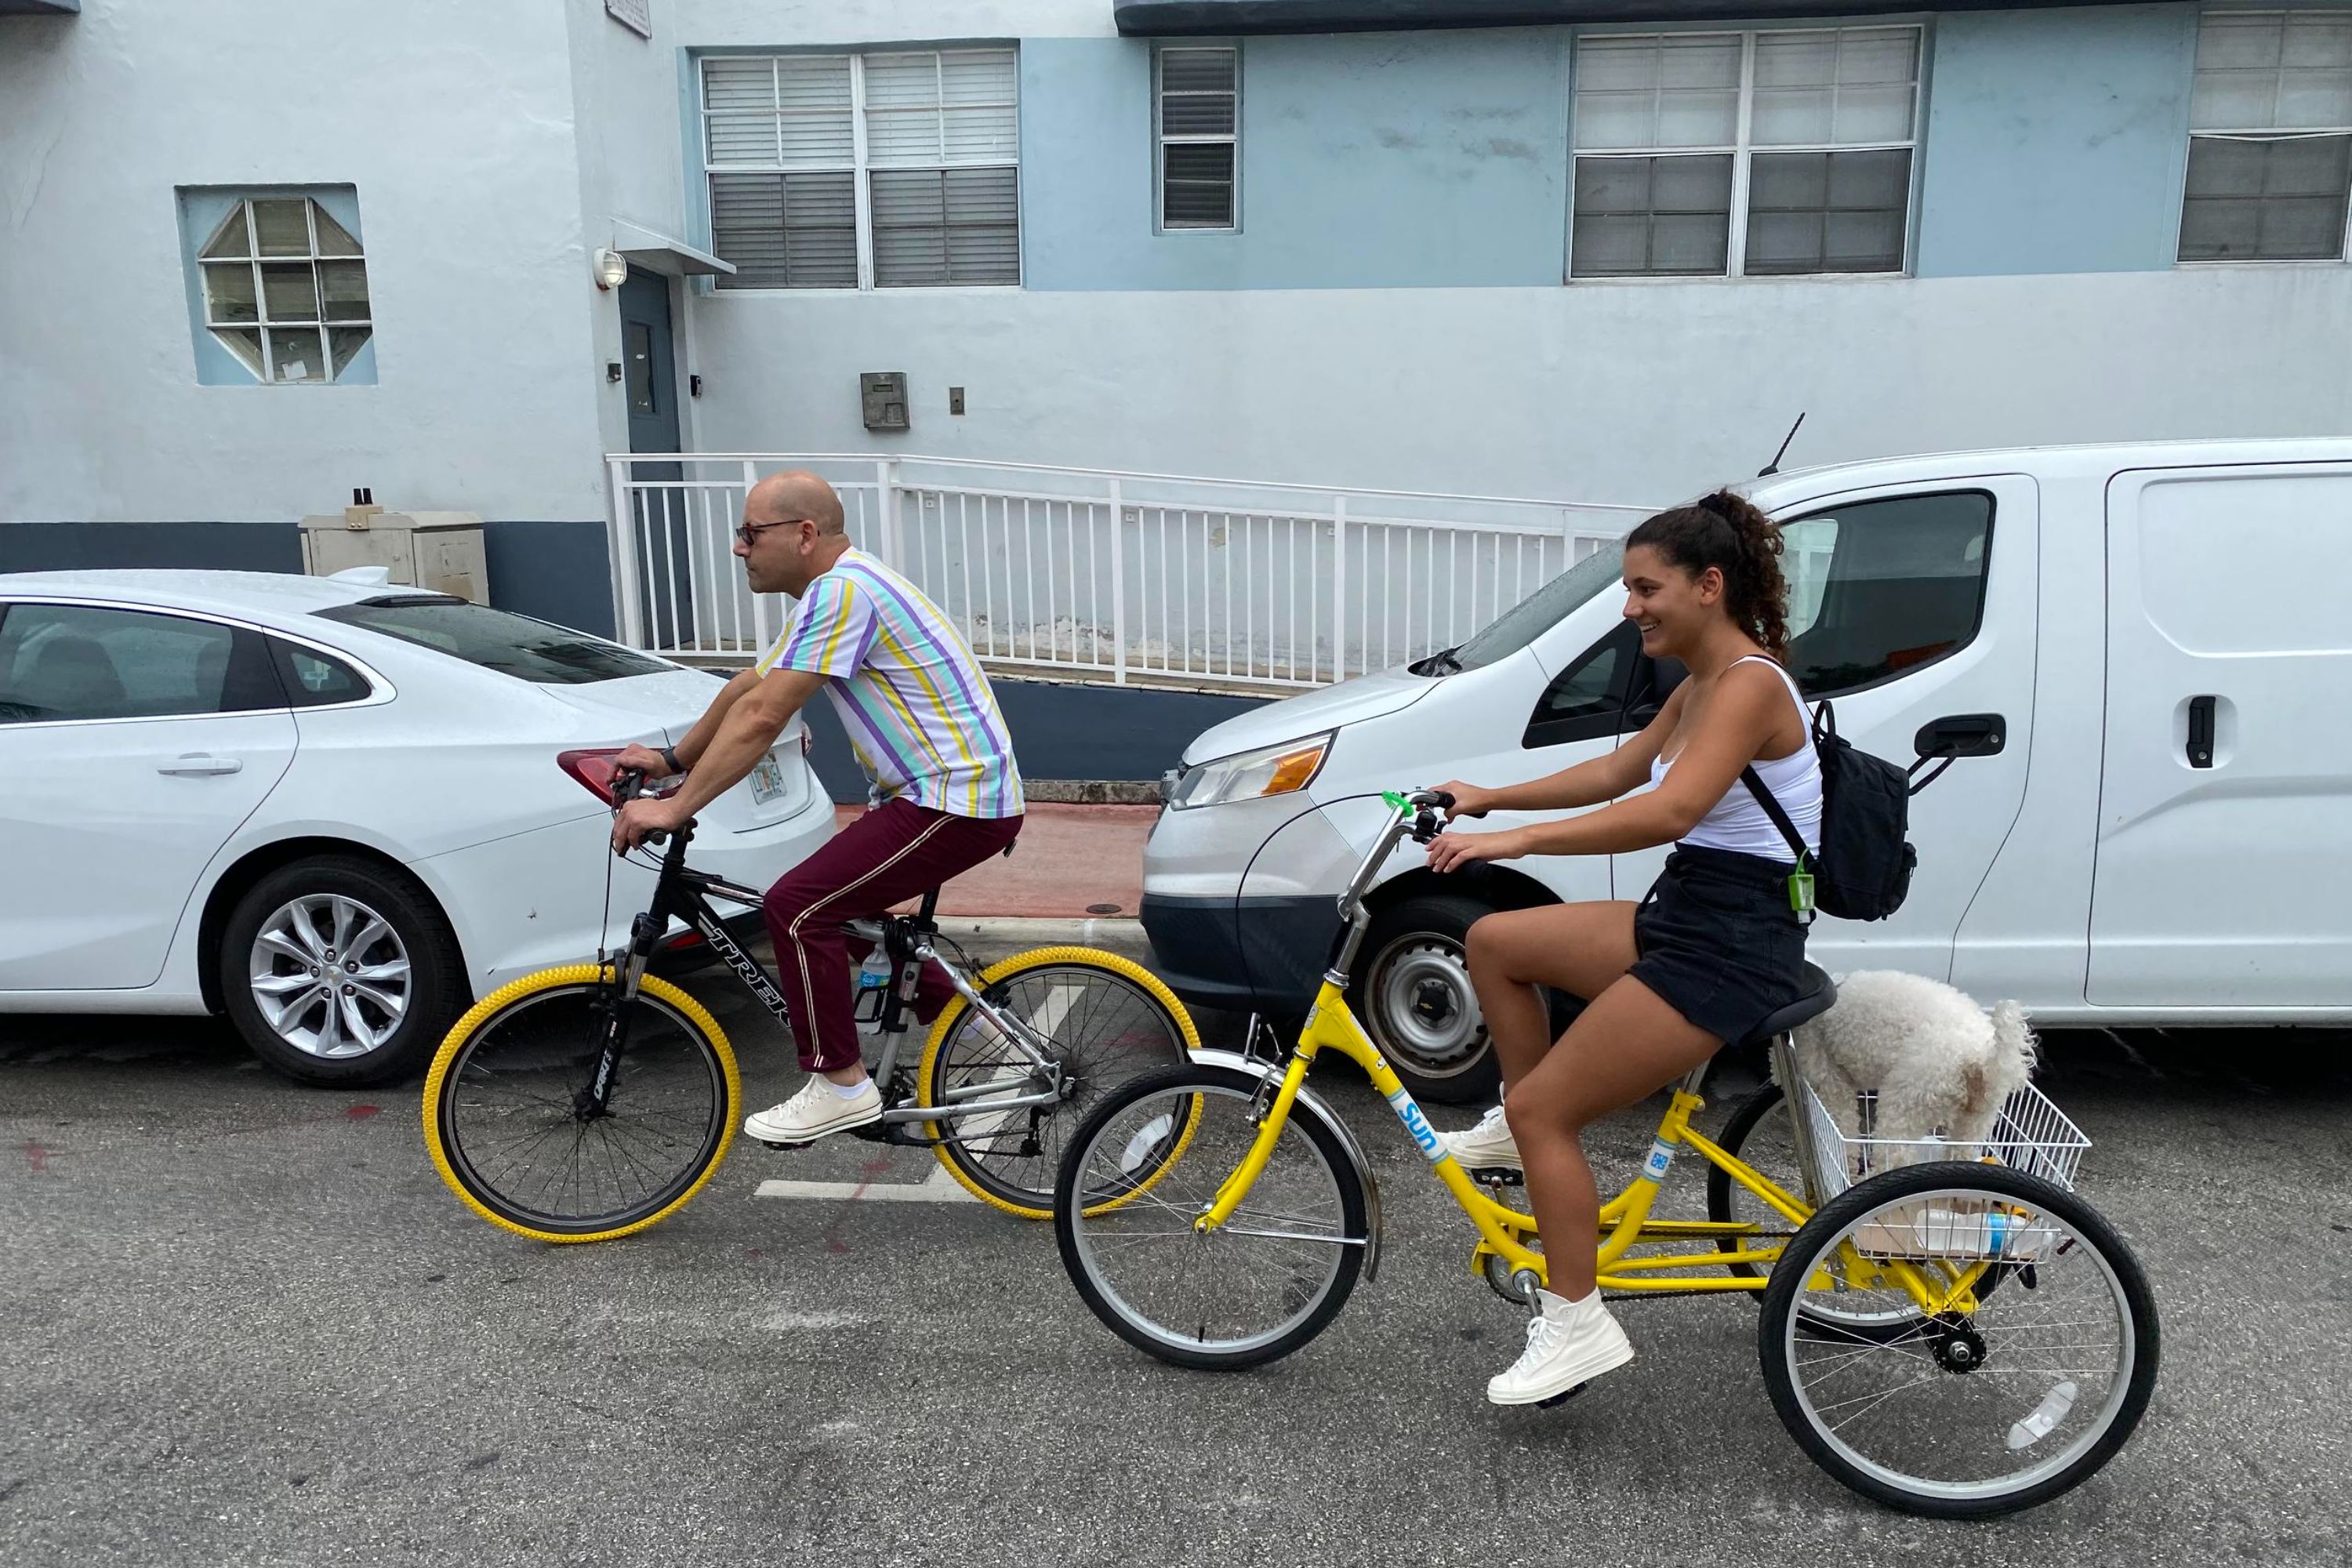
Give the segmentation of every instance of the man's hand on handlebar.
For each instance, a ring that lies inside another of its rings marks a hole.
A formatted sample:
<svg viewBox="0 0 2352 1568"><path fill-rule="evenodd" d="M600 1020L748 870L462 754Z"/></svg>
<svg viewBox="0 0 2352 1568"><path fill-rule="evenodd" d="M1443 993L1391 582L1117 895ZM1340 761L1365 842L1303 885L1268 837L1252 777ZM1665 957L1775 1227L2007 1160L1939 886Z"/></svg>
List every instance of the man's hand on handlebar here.
<svg viewBox="0 0 2352 1568"><path fill-rule="evenodd" d="M633 743L624 748L614 760L614 769L638 772L649 779L660 779L669 776L672 771L660 752L644 745Z"/></svg>
<svg viewBox="0 0 2352 1568"><path fill-rule="evenodd" d="M611 837L614 852L621 856L656 834L667 835L685 826L689 815L670 799L635 798L626 800L615 814Z"/></svg>

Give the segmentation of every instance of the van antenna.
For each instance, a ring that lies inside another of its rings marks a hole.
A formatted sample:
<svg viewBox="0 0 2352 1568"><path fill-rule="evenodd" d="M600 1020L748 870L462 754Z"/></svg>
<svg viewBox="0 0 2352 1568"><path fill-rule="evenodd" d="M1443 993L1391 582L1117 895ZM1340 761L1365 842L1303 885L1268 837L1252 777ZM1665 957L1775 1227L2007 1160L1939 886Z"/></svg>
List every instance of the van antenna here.
<svg viewBox="0 0 2352 1568"><path fill-rule="evenodd" d="M1785 455L1805 416L1801 411L1769 464L1759 472L1758 478L1770 477L1778 472L1781 459Z"/></svg>

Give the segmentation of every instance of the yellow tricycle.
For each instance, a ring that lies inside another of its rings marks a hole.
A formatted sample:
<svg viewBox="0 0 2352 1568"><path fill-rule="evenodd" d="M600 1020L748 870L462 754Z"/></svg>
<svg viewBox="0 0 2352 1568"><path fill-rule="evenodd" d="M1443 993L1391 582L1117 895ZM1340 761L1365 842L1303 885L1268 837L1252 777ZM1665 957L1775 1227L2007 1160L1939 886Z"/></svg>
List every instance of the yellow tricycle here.
<svg viewBox="0 0 2352 1568"><path fill-rule="evenodd" d="M1894 1142L1870 1135L1866 1102L1841 1119L1795 1073L1789 1033L1835 1001L1830 977L1809 966L1807 992L1744 1042L1768 1046L1776 1078L1716 1142L1697 1131L1704 1066L1675 1085L1640 1174L1601 1210L1598 1283L1614 1297L1701 1293L1759 1295L1759 1355L1772 1404L1790 1434L1824 1469L1855 1490L1904 1511L1947 1517L1996 1516L2047 1501L2095 1475L2130 1436L2150 1397L2160 1352L2157 1312L2147 1276L2120 1235L2071 1188L2087 1139L2031 1085L2010 1098L1983 1143ZM1252 1368L1297 1351L1331 1322L1359 1282L1377 1276L1381 1242L1379 1187L1355 1136L1306 1079L1326 1050L1360 1065L1478 1232L1470 1267L1501 1295L1534 1310L1546 1266L1532 1216L1503 1201L1515 1173L1465 1171L1349 1010L1346 975L1370 921L1364 897L1402 840L1434 837L1445 795L1388 795L1391 817L1338 903L1342 926L1317 1001L1286 1058L1200 1050L1187 1065L1130 1080L1097 1105L1068 1144L1055 1194L1058 1249L1072 1281L1097 1317L1129 1343L1170 1363L1203 1370ZM1685 1152L1711 1168L1709 1219L1654 1218L1654 1200ZM1741 1156L1742 1140L1784 1104L1789 1151L1770 1173Z"/></svg>

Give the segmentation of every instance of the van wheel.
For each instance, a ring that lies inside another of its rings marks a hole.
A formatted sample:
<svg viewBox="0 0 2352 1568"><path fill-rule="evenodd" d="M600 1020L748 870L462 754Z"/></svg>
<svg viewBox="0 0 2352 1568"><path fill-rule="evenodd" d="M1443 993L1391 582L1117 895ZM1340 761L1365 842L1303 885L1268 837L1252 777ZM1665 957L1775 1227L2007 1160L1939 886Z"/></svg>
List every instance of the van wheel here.
<svg viewBox="0 0 2352 1568"><path fill-rule="evenodd" d="M467 998L463 960L446 921L429 896L397 871L355 857L329 855L304 858L270 872L245 894L227 919L215 959L221 997L241 1035L265 1063L295 1080L322 1087L351 1088L396 1081L421 1068Z"/></svg>
<svg viewBox="0 0 2352 1568"><path fill-rule="evenodd" d="M1449 1105L1492 1101L1499 1080L1499 1070L1466 968L1465 943L1470 925L1493 910L1486 904L1454 894L1428 894L1407 899L1379 913L1370 926L1351 977L1350 1003L1370 1036L1414 1098Z"/></svg>

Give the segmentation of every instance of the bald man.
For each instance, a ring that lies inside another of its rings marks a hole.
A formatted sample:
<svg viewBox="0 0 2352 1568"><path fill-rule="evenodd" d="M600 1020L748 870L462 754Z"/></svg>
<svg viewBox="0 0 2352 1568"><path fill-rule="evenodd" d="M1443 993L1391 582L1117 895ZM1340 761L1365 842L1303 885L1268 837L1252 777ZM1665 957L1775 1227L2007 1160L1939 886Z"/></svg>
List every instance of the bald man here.
<svg viewBox="0 0 2352 1568"><path fill-rule="evenodd" d="M850 973L852 945L842 922L880 913L1009 847L1023 824L1024 795L1007 731L984 673L945 615L908 581L856 548L846 534L841 499L821 477L796 470L762 479L748 491L735 548L754 593L782 592L798 601L777 642L754 667L731 679L685 738L664 752L633 745L618 761L656 778L683 771L684 782L667 800L632 800L615 819L614 847L624 852L655 831L673 830L748 774L774 744L792 718L821 687L828 694L871 784L871 808L777 883L762 903L806 1083L790 1100L748 1118L744 1131L761 1142L793 1145L880 1120L885 1106L863 1060L855 1027ZM935 973L927 973L918 1016L929 1016L946 995Z"/></svg>

